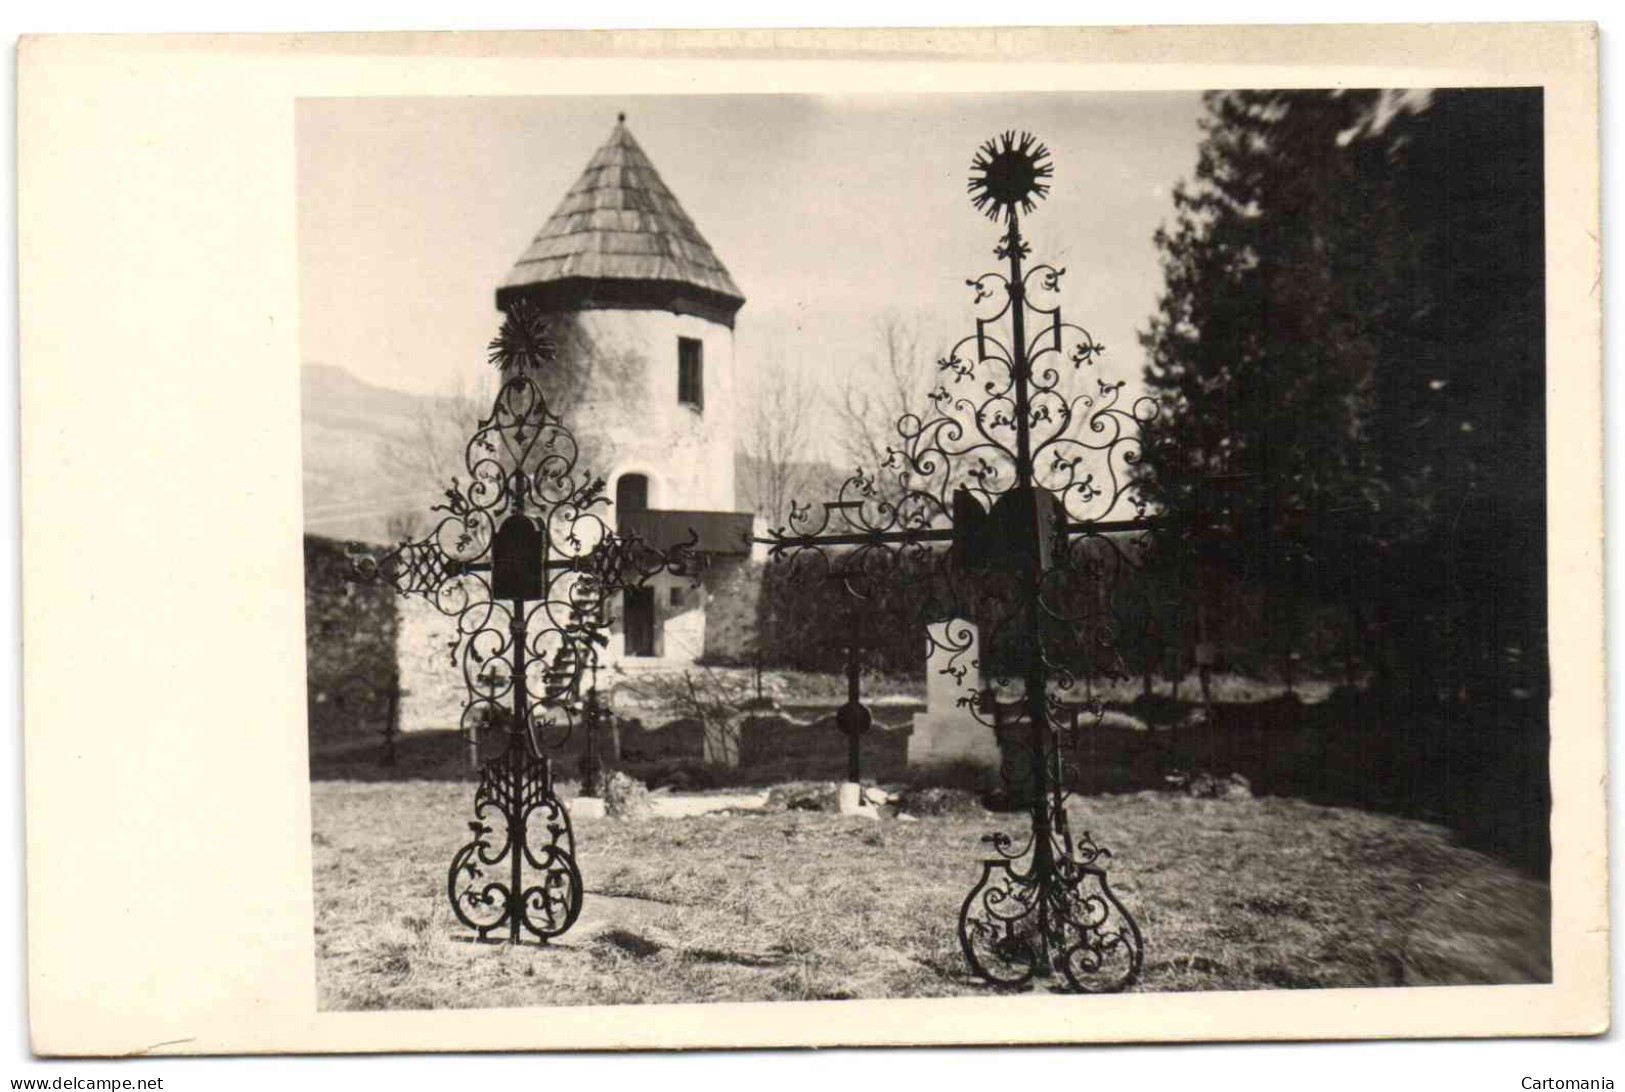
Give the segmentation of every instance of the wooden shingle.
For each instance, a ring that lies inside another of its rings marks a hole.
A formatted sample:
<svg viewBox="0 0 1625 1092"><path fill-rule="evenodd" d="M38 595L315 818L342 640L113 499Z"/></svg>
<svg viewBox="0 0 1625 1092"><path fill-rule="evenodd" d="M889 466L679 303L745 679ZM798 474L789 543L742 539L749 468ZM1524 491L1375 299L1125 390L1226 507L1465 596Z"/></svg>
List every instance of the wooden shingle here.
<svg viewBox="0 0 1625 1092"><path fill-rule="evenodd" d="M582 279L617 282L622 293L645 281L651 292L651 306L656 306L676 288L698 290L700 295L714 298L731 314L745 299L725 267L663 181L622 120L521 256L499 289L499 298L529 289Z"/></svg>

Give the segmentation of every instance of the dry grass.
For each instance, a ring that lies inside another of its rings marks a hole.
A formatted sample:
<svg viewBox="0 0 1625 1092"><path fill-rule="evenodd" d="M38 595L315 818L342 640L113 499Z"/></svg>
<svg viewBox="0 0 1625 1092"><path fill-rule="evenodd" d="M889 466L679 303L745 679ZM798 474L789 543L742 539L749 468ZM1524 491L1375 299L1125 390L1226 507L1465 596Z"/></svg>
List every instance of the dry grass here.
<svg viewBox="0 0 1625 1092"><path fill-rule="evenodd" d="M977 995L988 991L967 977L953 930L959 907L977 874L981 835L993 829L1020 830L1021 816L883 823L808 813L577 823L577 840L588 892L582 922L552 947L471 943L452 917L445 896L445 871L467 821L471 786L452 782L330 783L313 783L318 988L323 1010ZM1549 981L1549 895L1546 887L1453 842L1445 830L1416 821L1289 800L1217 801L1148 792L1076 801L1072 821L1116 852L1112 884L1139 919L1148 942L1141 991Z"/></svg>

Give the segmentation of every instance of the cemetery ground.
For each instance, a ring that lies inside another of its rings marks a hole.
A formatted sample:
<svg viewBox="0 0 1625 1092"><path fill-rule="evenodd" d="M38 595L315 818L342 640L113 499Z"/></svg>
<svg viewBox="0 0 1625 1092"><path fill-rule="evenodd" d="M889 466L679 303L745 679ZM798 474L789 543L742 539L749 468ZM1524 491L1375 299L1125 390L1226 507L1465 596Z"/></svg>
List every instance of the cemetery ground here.
<svg viewBox="0 0 1625 1092"><path fill-rule="evenodd" d="M960 906L979 875L983 835L1000 830L1024 840L1028 823L1022 811L985 811L972 793L952 794L948 813L878 820L784 807L784 793L736 798L758 806L690 817L580 818L574 829L586 894L581 920L550 946L476 942L452 917L444 884L451 856L466 838L474 785L464 749L450 732L405 736L393 768L378 765L376 742L311 757L318 1005L331 1010L995 995L969 975L954 932ZM1541 857L1524 828L1544 825L1545 801L1508 773L1545 760L1544 740L1480 724L1472 730L1426 718L1381 731L1330 697L1316 702L1252 693L1253 701L1218 701L1208 722L1171 731L1134 731L1112 716L1090 739L1091 771L1068 807L1071 824L1113 851L1108 876L1146 935L1141 992L1550 982L1550 899ZM965 770L911 770L894 761L876 766L874 777L894 792L973 783L977 775ZM781 764L774 771L712 771L712 793L767 785L796 771ZM1253 790L1212 797L1190 792L1194 771L1242 774ZM1157 698L1138 709L1155 723ZM1438 773L1418 789L1417 769ZM798 772L832 780L839 770Z"/></svg>

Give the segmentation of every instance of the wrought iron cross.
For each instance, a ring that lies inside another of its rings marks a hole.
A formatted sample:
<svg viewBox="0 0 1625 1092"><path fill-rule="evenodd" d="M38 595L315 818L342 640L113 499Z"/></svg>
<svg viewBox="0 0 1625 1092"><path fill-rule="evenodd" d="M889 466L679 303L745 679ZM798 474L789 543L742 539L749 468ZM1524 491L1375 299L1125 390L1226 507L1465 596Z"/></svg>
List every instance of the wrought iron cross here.
<svg viewBox="0 0 1625 1092"><path fill-rule="evenodd" d="M511 307L490 356L509 375L465 449L466 489L455 479L435 511L445 514L429 534L377 557L359 553L352 562L356 580L387 582L403 595L423 595L456 625L449 647L453 667L461 667L467 695L460 724L466 735L495 724L508 733L507 747L482 765L469 841L455 855L446 881L456 918L483 938L502 930L515 945L530 936L544 942L568 931L580 912L583 895L569 814L554 790L550 752L567 741L582 710L581 679L607 640L609 598L661 572L697 572L696 537L664 553L613 531L604 520L604 482L577 468L579 448L574 435L550 408L533 372L554 355L542 316L522 302Z"/></svg>
<svg viewBox="0 0 1625 1092"><path fill-rule="evenodd" d="M837 644L845 653L844 668L847 681L847 702L836 711L835 726L848 740L848 782L861 785L860 740L872 727L873 719L871 712L861 701L860 684L863 652L876 646L874 641L851 633Z"/></svg>
<svg viewBox="0 0 1625 1092"><path fill-rule="evenodd" d="M1052 725L1070 715L1063 699L1078 677L1125 677L1110 596L1117 578L1142 565L1152 531L1162 523L1135 486L1144 428L1157 414L1149 397L1118 407L1124 383L1096 379L1093 391L1073 396L1061 391L1062 363L1093 367L1104 348L1084 328L1062 321L1056 294L1064 268L1023 265L1030 252L1018 219L1046 195L1052 170L1046 147L1013 131L983 145L973 160L969 188L974 206L1006 224L995 252L1008 270L969 280L977 306L990 310L938 365L941 382L929 396L930 409L900 418L885 466L872 473L860 468L816 517L809 506L793 504L788 527L773 528L765 539L771 559L804 579L836 579L858 598L905 588L918 600L917 618L934 649L948 660L942 671L964 681L975 666L1002 684L1021 681L1032 777L1030 837L1020 849L1003 833L985 838L996 850L962 907L960 945L976 976L1012 988L1058 972L1071 988L1090 992L1122 989L1138 977L1144 949L1137 923L1111 891L1100 863L1108 854L1085 833L1075 842L1065 826L1068 770ZM996 701L967 688L957 703L991 727ZM980 626L981 662L970 661L978 634L965 620Z"/></svg>

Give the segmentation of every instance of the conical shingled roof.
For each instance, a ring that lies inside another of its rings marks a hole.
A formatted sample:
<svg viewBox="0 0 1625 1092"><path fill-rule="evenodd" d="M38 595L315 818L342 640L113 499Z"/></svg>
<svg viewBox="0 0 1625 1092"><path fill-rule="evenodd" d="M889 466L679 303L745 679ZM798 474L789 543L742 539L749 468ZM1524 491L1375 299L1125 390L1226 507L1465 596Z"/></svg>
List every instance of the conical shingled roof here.
<svg viewBox="0 0 1625 1092"><path fill-rule="evenodd" d="M547 308L636 307L697 313L731 324L744 298L724 266L663 181L624 123L624 115L496 293L499 308L521 296L534 297Z"/></svg>

